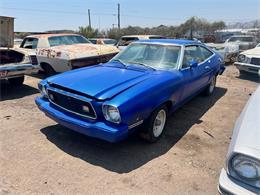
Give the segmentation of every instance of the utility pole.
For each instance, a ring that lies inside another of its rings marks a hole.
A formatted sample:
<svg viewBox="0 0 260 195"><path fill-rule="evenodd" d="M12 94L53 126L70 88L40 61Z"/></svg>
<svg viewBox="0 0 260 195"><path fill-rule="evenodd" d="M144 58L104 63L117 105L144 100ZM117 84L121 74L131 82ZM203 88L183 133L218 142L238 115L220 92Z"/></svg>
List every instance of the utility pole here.
<svg viewBox="0 0 260 195"><path fill-rule="evenodd" d="M120 31L120 4L118 2L118 28Z"/></svg>
<svg viewBox="0 0 260 195"><path fill-rule="evenodd" d="M90 30L91 28L91 20L90 13L90 9L88 9L88 13L89 25Z"/></svg>

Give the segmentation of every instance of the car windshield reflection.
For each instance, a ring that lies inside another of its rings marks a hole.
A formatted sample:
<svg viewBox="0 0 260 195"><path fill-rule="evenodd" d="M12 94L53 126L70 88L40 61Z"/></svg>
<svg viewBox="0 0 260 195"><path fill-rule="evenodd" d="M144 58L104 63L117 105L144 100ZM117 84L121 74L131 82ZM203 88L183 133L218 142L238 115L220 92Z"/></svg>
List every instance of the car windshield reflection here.
<svg viewBox="0 0 260 195"><path fill-rule="evenodd" d="M163 69L167 70L172 69L176 69L178 66L180 59L181 47L179 46L170 45L148 44L140 43L134 43L130 45L124 50L112 59L111 61L122 61L126 64L130 64L145 65L151 67L155 69Z"/></svg>

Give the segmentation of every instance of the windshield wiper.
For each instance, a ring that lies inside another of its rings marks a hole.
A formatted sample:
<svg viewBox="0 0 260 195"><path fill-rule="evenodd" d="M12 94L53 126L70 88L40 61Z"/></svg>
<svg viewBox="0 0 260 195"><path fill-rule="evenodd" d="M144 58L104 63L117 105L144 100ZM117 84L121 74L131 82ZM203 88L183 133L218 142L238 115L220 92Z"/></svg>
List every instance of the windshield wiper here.
<svg viewBox="0 0 260 195"><path fill-rule="evenodd" d="M156 69L151 66L141 62L131 61L133 62L127 62L131 64L135 64L139 65L144 66L151 69L155 71Z"/></svg>
<svg viewBox="0 0 260 195"><path fill-rule="evenodd" d="M121 60L119 59L114 59L110 61L113 62L117 62L121 63L124 67L127 67L127 64Z"/></svg>

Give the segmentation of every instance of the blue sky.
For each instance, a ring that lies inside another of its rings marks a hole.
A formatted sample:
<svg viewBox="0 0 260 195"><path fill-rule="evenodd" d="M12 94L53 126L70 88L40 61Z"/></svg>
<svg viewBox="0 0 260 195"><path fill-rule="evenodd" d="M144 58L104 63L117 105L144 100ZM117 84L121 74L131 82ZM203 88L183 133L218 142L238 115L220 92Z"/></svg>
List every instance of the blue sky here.
<svg viewBox="0 0 260 195"><path fill-rule="evenodd" d="M222 20L227 23L260 19L260 0L174 0L101 0L75 0L71 1L61 0L0 0L0 15L11 16L15 17L15 31L41 31L63 29L77 30L79 26L88 25L87 9L91 10L92 27L102 29L111 28L113 24L117 24L117 3L121 4L121 26L124 27L130 25L138 25L144 27L148 27L157 26L161 24L168 25L177 25L183 22L191 16L196 16L204 18L210 21L218 20Z"/></svg>

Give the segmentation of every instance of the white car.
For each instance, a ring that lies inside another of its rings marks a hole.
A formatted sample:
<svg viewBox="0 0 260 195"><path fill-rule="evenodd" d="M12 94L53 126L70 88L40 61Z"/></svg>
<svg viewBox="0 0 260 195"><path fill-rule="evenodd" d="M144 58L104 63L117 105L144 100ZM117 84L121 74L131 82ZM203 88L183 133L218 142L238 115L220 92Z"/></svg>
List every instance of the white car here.
<svg viewBox="0 0 260 195"><path fill-rule="evenodd" d="M41 69L44 70L47 75L53 75L57 73L63 72L77 68L85 66L93 65L109 61L112 57L116 55L119 51L115 46L107 45L96 45L92 44L89 40L82 36L77 34L40 34L38 35L31 35L26 37L21 44L20 48L17 49L24 51L36 51L37 58Z"/></svg>
<svg viewBox="0 0 260 195"><path fill-rule="evenodd" d="M121 50L125 49L129 44L135 41L141 40L152 39L165 39L165 37L164 36L156 35L124 35L126 36L122 36L118 42L116 46Z"/></svg>
<svg viewBox="0 0 260 195"><path fill-rule="evenodd" d="M238 44L230 43L207 43L206 45L213 49L215 51L219 53L223 58L226 64L227 63L231 63L235 62L236 59L239 53L239 46Z"/></svg>
<svg viewBox="0 0 260 195"><path fill-rule="evenodd" d="M227 156L225 168L222 169L219 180L219 191L221 194L248 195L260 195L260 85L251 97L237 120L234 128L231 142L229 148Z"/></svg>
<svg viewBox="0 0 260 195"><path fill-rule="evenodd" d="M238 56L237 61L236 63L235 61L235 65L240 72L240 74L242 74L246 72L254 73L259 75L260 77L260 44L259 44L253 49L247 50L243 52Z"/></svg>

